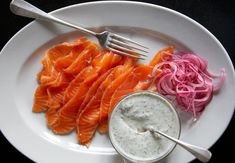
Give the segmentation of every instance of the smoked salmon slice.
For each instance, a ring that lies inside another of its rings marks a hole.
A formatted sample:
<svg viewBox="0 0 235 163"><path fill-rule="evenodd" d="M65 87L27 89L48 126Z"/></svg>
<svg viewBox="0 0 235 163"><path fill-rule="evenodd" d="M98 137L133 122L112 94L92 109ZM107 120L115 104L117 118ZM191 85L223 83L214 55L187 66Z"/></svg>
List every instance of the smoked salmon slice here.
<svg viewBox="0 0 235 163"><path fill-rule="evenodd" d="M92 93L94 92L100 84L107 76L111 71L112 70L110 70L105 73L99 78L94 82L90 88L88 87L87 82L82 84L80 88L79 86L79 93L78 95L73 97L68 103L66 103L59 113L61 114L53 115L58 118L58 115L59 115L59 122L57 122L57 124L52 125L53 127L53 131L57 133L67 133L73 130L75 126L76 122L76 118L79 111L80 113L83 108L78 105L82 105L83 102L84 104L84 100L90 100L90 98L88 99L89 98L86 99L85 97L92 96L96 93ZM88 89L88 93L87 91Z"/></svg>
<svg viewBox="0 0 235 163"><path fill-rule="evenodd" d="M106 78L112 70L111 68L110 70L109 70L96 80L89 89L81 105L80 106L80 107L77 113L77 117L79 116L81 112L86 106L95 94L96 93L98 88L101 84Z"/></svg>
<svg viewBox="0 0 235 163"><path fill-rule="evenodd" d="M119 86L128 74L133 67L133 65L135 61L131 58L125 57L127 58L123 58L121 62L126 66L125 72L116 78L105 91L103 95L102 96L100 108L101 113L100 113L100 122L104 120L101 120L102 119L104 119L105 115L102 114L105 114L107 110L106 111L108 99L111 98L113 91L114 93L115 88ZM79 118L80 113L85 107L96 92L99 86L104 80L104 78L100 77L99 80L96 81L89 90L86 96L86 97L81 105L79 111L81 111L77 113L77 118ZM99 126L99 131L103 130L100 127ZM102 118L101 117L101 115L103 115ZM102 131L101 133L103 133ZM108 93L105 93L106 92Z"/></svg>
<svg viewBox="0 0 235 163"><path fill-rule="evenodd" d="M58 118L62 119L66 119L65 117L69 117L69 115L75 112L71 111L72 110L78 110L74 107L76 106L77 107L81 104L78 102L84 100L83 99L83 95L82 97L81 95L82 90L87 90L90 83L90 85L97 79L100 69L105 68L109 68L104 64L108 63L111 64L110 62L106 62L112 60L113 56L107 53L107 54L100 56L102 55L96 56L92 56L87 53L83 53L90 57L95 57L94 61L99 65L94 65L98 67L94 67L90 65L84 68L81 71L68 85L64 91L63 89L63 104L65 104L77 94L79 94L76 96L78 99L78 95L80 95L81 96L77 102L72 100L73 101L66 105L62 107L63 106L61 105L56 105L61 107L55 107L55 102L52 103L53 105L48 111L46 115L47 121L49 123L47 123L49 127L54 128L55 133L65 132L66 130L62 130L63 127L59 128L60 125L54 125L57 123L62 124L62 120L61 119L61 123L58 122ZM72 126L71 123L67 120L65 124L63 125L66 126L66 124L70 124L69 126ZM84 57L80 58L81 63L83 58L85 60L87 60L87 57ZM61 109L64 111L61 111L61 116L57 115L60 114L57 112ZM62 115L63 112L68 112L70 109L70 114L64 114ZM89 49L95 48L97 48L94 46L90 46ZM103 66L102 68L102 62L104 62ZM80 94L76 92L81 91ZM70 131L67 128L67 130L69 133ZM72 104L76 102L76 105ZM75 119L72 116L71 119ZM82 54L77 57L79 58ZM84 87L85 88L80 88L80 87ZM93 52L89 53L92 54ZM61 130L60 132L59 129L61 129Z"/></svg>
<svg viewBox="0 0 235 163"><path fill-rule="evenodd" d="M58 116L57 117L57 112L63 105L63 99L65 90L68 84L65 84L59 87L51 87L47 89L48 99L48 109L46 113L46 116L47 124L49 127L54 124Z"/></svg>
<svg viewBox="0 0 235 163"><path fill-rule="evenodd" d="M80 51L82 51L87 46L93 43L84 38L82 38L72 43L63 43L56 46L55 46L47 51L45 56L41 62L43 66L43 68L39 74L38 72L38 79L39 83L44 85L45 86L59 86L59 82L61 85L64 81L68 80L61 70L57 68L67 65L69 66L74 59L80 55ZM58 77L60 74L60 78L58 78ZM62 75L63 77L62 79L61 77ZM67 59L69 58L70 60Z"/></svg>
<svg viewBox="0 0 235 163"><path fill-rule="evenodd" d="M99 73L101 74L105 72L111 68L121 64L120 62L122 58L122 57L117 55L112 52L106 50L102 50L99 56L95 58L94 59L92 62L92 66L97 68L98 70L99 68Z"/></svg>
<svg viewBox="0 0 235 163"><path fill-rule="evenodd" d="M86 145L89 144L98 126L100 117L100 105L103 93L110 84L114 79L125 71L125 66L123 66L121 65L114 68L112 71L102 83L99 87L95 94L78 117L77 122L77 134L79 143L82 144Z"/></svg>
<svg viewBox="0 0 235 163"><path fill-rule="evenodd" d="M150 60L149 66L154 66L163 61L163 59L167 59L168 56L174 52L174 48L173 46L169 46L169 47L164 48L157 52L157 53L151 61Z"/></svg>
<svg viewBox="0 0 235 163"><path fill-rule="evenodd" d="M63 127L58 127L61 125L63 125L64 126L69 123L65 123L63 119L67 120L74 119L73 117L76 117L76 113L77 109L80 105L81 104L86 93L89 88L96 79L98 76L97 70L96 72L92 67L87 67L81 74L77 75L80 76L84 75L83 80L82 78L81 81L74 79L75 80L79 82L77 83L72 83L73 86L68 86L65 91L64 93L63 100L64 105L58 110L55 111L53 116L57 118L52 125L51 123L50 126L53 130L56 133L60 133L59 129L60 130L61 128L61 133L62 132L66 131L64 129L62 130ZM65 94L67 93L70 87L73 87L72 92L70 92L71 97ZM92 79L88 79L90 80L86 81L86 76L90 78L91 78L92 75ZM84 74L83 73L83 72L87 72ZM67 127L66 130L68 130ZM65 118L68 117L67 119Z"/></svg>
<svg viewBox="0 0 235 163"><path fill-rule="evenodd" d="M40 112L45 111L50 107L48 93L47 91L48 87L56 87L64 84L67 80L63 74L55 70L54 65L55 61L59 58L65 56L70 52L72 47L71 45L67 43L63 43L52 48L47 51L45 56L41 63L42 63L43 67L43 68L40 73L38 73L37 77L39 82L41 85L36 89L35 93L33 111L36 112Z"/></svg>
<svg viewBox="0 0 235 163"><path fill-rule="evenodd" d="M52 81L56 80L56 75L53 75L54 71L55 71L51 61L47 55L42 61L43 69L42 68L41 72L39 72L37 76L38 80L39 83L43 85L50 85L50 82L54 82Z"/></svg>
<svg viewBox="0 0 235 163"><path fill-rule="evenodd" d="M66 87L64 98L64 104L66 104L77 92L81 84L86 81L94 80L98 74L97 75L97 70L91 66L89 66L85 68L75 77L76 78L72 80L67 88Z"/></svg>
<svg viewBox="0 0 235 163"><path fill-rule="evenodd" d="M97 49L97 45L88 41L85 39L81 40L81 38L78 42L83 45L82 46L82 51L80 46L74 47L71 53L73 53L70 55L75 55L71 57L77 57L74 62L69 65L73 66L75 61L76 62L80 62L79 72L80 72L75 78L70 76L67 80L67 81L71 81L67 86L63 93L63 104L65 104L75 95L79 88L82 82L91 82L96 79L97 75L97 70L95 69L91 66L89 66L91 59L97 57L95 56L99 53ZM51 107L46 115L48 124L48 126L52 127L57 121L58 117L59 117L57 112L61 109L62 105L61 104L59 108L53 107ZM61 74L64 74L64 71L62 71ZM66 74L65 75L65 77L69 77ZM53 102L53 105L55 106L55 102ZM86 47L85 49L83 48Z"/></svg>
<svg viewBox="0 0 235 163"><path fill-rule="evenodd" d="M46 87L40 86L38 86L36 90L34 95L34 99L33 112L42 112L47 110L48 108L48 98L47 91Z"/></svg>
<svg viewBox="0 0 235 163"><path fill-rule="evenodd" d="M56 60L54 65L55 65L56 70L61 71L62 71L71 65L73 62L81 53L87 46L91 44L91 43L87 38L83 37L81 38L74 42L75 43L70 44L71 48L71 50L68 54L68 55L61 56Z"/></svg>
<svg viewBox="0 0 235 163"><path fill-rule="evenodd" d="M109 109L109 112L111 112L115 105L126 95L130 93L133 93L134 89L138 83L143 81L147 79L152 71L152 68L150 66L144 65L138 65L129 75L123 83L117 88L112 96Z"/></svg>
<svg viewBox="0 0 235 163"><path fill-rule="evenodd" d="M91 69L92 74L87 75L86 79L82 82L79 84L77 84L77 80L79 83L79 78L75 78L76 81L73 84L73 81L71 82L74 88L76 87L75 91L72 94L69 98L65 98L64 105L60 110L56 113L58 118L55 122L51 127L53 131L54 132L58 134L65 134L71 132L75 126L76 116L79 109L84 99L87 92L92 85L102 73L107 71L108 69L112 68L114 62L110 62L112 61L114 57L113 53L106 53L98 56L94 58L90 67ZM65 96L66 97L66 93Z"/></svg>
<svg viewBox="0 0 235 163"><path fill-rule="evenodd" d="M150 60L149 66L151 66L153 67L162 62L166 60L171 60L171 56L170 55L174 52L174 48L173 46L169 46L169 47L164 48L157 52L151 61ZM140 87L145 87L146 89L146 86L149 91L153 91L157 92L156 81L158 81L161 76L162 70L158 69L153 72L156 74L151 74L151 76L146 81L139 84L135 89L138 90L143 89L143 88Z"/></svg>
<svg viewBox="0 0 235 163"><path fill-rule="evenodd" d="M97 45L93 43L89 45L82 51L81 52L75 60L65 69L64 70L65 73L70 74L76 76L81 70L89 65L90 65L91 62L94 57L95 59L95 55L96 56L101 52L97 49ZM72 53L77 53L76 51Z"/></svg>
<svg viewBox="0 0 235 163"><path fill-rule="evenodd" d="M50 49L46 52L46 55L41 62L43 66L43 67L42 71L38 74L38 79L39 83L46 85L51 85L47 83L49 83L55 80L56 80L57 74L58 72L55 70L54 65L55 61L60 57L62 57L68 55L71 50L72 50L72 46L70 44L66 43L64 43L56 46Z"/></svg>
<svg viewBox="0 0 235 163"><path fill-rule="evenodd" d="M106 133L107 129L107 124L108 118L111 99L113 94L118 87L124 82L126 78L129 74L133 68L134 67L126 67L126 69L124 73L123 73L114 80L108 87L105 91L102 96L100 108L100 124L98 128L99 132L102 133Z"/></svg>
<svg viewBox="0 0 235 163"><path fill-rule="evenodd" d="M129 76L124 76L124 80L125 79L123 82L122 78L116 80L113 85L110 86L110 90L106 90L108 91L104 93L107 94L103 96L103 112L101 115L101 123L98 129L100 133L106 133L107 131L107 125L108 115L112 110L116 104L117 103L126 95L135 91L136 91L135 87L140 83L146 80L149 76L152 70L151 66L139 65L133 69L128 75ZM110 97L111 95L111 99Z"/></svg>
<svg viewBox="0 0 235 163"><path fill-rule="evenodd" d="M112 67L113 63L114 54L112 53L107 52L105 53L103 52L99 54L101 55L96 56L92 61L91 65L85 68L73 79L68 87L65 92L64 101L64 103L68 102L68 100L72 98L76 93L78 88L79 88L81 83L86 81L87 82L96 78L98 74L97 73L101 74L106 71L110 68Z"/></svg>

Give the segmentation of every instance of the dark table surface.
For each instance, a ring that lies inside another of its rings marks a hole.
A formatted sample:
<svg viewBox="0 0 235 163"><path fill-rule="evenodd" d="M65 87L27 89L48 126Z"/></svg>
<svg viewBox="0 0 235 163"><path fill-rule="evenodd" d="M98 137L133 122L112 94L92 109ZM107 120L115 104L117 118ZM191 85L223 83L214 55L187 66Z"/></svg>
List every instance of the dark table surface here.
<svg viewBox="0 0 235 163"><path fill-rule="evenodd" d="M151 3L167 7L180 12L190 17L195 20L201 24L214 34L223 45L229 54L234 65L235 61L235 8L231 1L217 0L158 0L154 1L144 1ZM225 162L235 162L234 152L235 140L234 141L235 136L234 132L235 122L234 115L228 127L221 137L210 149L213 154L213 156L210 163ZM0 3L1 20L0 23L1 27L0 48L2 48L13 35L24 26L29 23L31 19L24 18L13 15L9 10L9 6L10 0L5 0ZM26 157L14 148L0 132L1 160L7 160L7 162L23 162L28 163L33 162ZM88 2L83 0L27 0L31 3L48 12L65 6L78 3ZM199 161L194 160L192 163L198 163ZM0 108L3 109L8 109L6 108Z"/></svg>

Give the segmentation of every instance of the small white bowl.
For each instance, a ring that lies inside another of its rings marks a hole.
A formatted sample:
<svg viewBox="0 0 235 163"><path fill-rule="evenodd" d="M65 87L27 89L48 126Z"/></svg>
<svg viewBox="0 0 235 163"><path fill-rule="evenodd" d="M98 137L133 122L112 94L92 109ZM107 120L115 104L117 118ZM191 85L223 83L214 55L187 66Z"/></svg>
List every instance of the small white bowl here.
<svg viewBox="0 0 235 163"><path fill-rule="evenodd" d="M149 159L139 160L135 158L132 157L130 153L130 155L126 154L126 152L123 152L123 148L119 146L115 140L115 135L114 137L112 126L114 119L113 117L116 116L115 113L119 107L120 106L124 103L130 98L132 98L138 96L144 96L146 95L154 97L154 98L167 106L172 112L176 119L177 124L174 126L178 127L176 129L177 131L176 136L175 138L179 139L181 130L181 126L179 117L175 109L171 103L164 97L163 96L153 92L147 91L138 91L140 92L133 93L126 96L117 104L110 115L109 120L109 135L111 143L115 149L124 159L134 163L141 162L150 163L154 162L159 161L165 158L172 152L176 145L175 143L171 143L171 146L166 150L164 152L161 156L152 157ZM128 143L125 145L128 146Z"/></svg>

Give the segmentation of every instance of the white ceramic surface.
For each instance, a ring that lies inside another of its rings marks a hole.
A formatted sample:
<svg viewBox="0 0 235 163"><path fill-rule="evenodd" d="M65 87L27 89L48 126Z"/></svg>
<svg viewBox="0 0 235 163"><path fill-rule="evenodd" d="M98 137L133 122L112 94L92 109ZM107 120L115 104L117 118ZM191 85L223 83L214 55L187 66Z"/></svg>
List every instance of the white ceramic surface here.
<svg viewBox="0 0 235 163"><path fill-rule="evenodd" d="M225 83L220 92L216 94L198 121L191 126L189 116L181 114L182 128L181 139L190 143L208 148L213 145L222 134L226 128L233 114L235 105L234 94L235 96L235 75L233 66L227 53L223 47L215 37L203 27L191 19L175 11L162 7L144 3L119 1L121 2L93 2L75 5L56 10L52 14L68 21L85 25L90 28L97 27L104 27L96 30L108 29L132 38L149 46L151 51L150 59L159 49L168 45L173 45L179 50L188 50L196 52L209 61L209 69L217 73L222 67L226 69L226 78ZM6 45L1 51L0 60L0 72L1 76L0 85L0 124L1 130L7 139L21 152L36 162L45 162L49 163L54 162L60 163L69 162L82 162L91 163L95 162L110 163L117 163L122 161L115 151L112 147L107 136L97 134L88 149L76 143L75 133L64 136L54 135L46 126L44 113L40 114L32 113L33 95L37 85L36 78L37 72L41 69L40 60L43 56L45 51L51 46L61 42L74 40L82 34L64 26L48 23L34 21L18 32ZM194 159L191 155L179 147L177 147L164 162L184 163Z"/></svg>

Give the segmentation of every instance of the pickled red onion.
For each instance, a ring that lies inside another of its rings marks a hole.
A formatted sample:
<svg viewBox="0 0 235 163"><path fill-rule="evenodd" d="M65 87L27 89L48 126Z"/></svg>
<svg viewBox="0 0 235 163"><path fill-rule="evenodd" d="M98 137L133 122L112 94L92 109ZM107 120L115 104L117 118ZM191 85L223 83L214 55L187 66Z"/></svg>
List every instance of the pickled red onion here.
<svg viewBox="0 0 235 163"><path fill-rule="evenodd" d="M222 86L224 82L225 76L225 70L221 68L220 74L213 74L207 70L208 66L208 62L194 53L179 52L174 54L168 54L171 58L171 60L166 60L162 62L154 67L152 75L154 76L158 75L156 82L158 91L158 93L162 94L171 99L174 98L177 103L183 111L189 112L193 113L194 118L201 113L205 108L205 106L211 101L214 92L218 91ZM162 74L156 73L160 69Z"/></svg>

